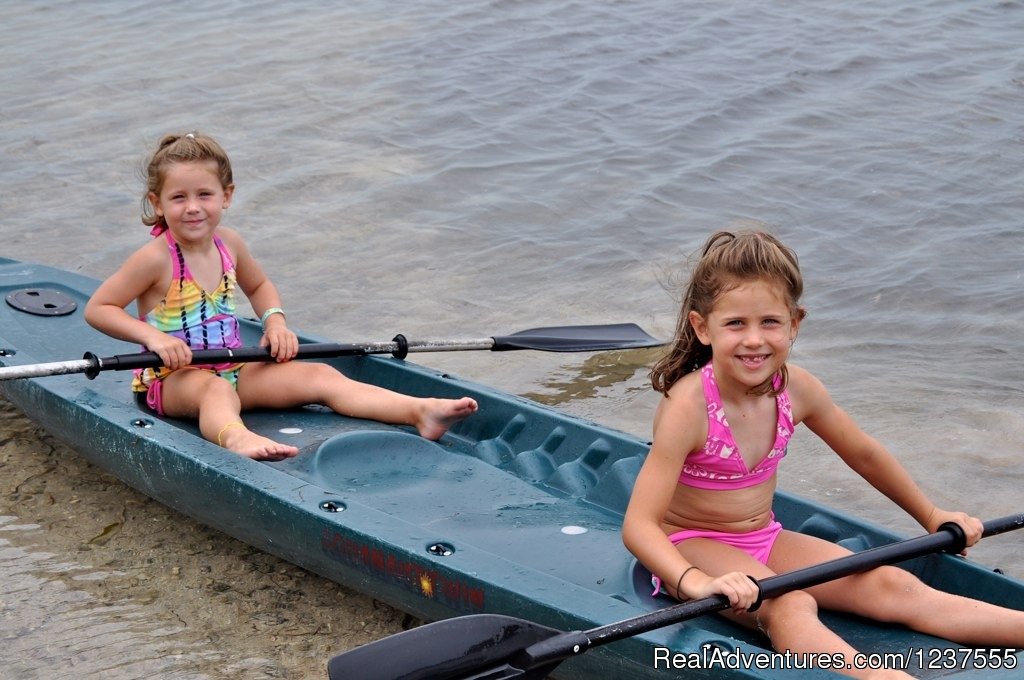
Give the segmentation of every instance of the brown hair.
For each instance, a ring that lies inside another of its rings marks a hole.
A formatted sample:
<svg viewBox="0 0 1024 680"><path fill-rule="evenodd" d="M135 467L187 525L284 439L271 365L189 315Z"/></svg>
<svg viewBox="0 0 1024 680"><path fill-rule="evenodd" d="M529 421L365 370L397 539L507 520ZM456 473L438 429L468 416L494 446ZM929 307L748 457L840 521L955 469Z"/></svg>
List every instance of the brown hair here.
<svg viewBox="0 0 1024 680"><path fill-rule="evenodd" d="M234 184L230 160L221 146L210 137L197 132L182 135L170 134L161 139L156 150L150 158L145 169L146 190L142 200L142 222L147 226L165 225L162 217L157 216L149 199L150 194L160 195L168 166L176 163L189 162L213 161L217 164L219 181L225 190Z"/></svg>
<svg viewBox="0 0 1024 680"><path fill-rule="evenodd" d="M778 284L783 290L793 315L801 320L806 311L798 304L804 288L796 254L772 235L762 232L745 232L735 233L720 231L707 240L693 269L685 292L673 342L667 354L658 361L650 372L653 388L666 395L671 387L686 374L699 369L712 358L712 348L700 342L689 320L690 311L695 311L706 319L720 295L745 282L761 280ZM754 394L775 394L785 389L788 373L784 364L780 370L781 383L774 390L770 380L750 392Z"/></svg>

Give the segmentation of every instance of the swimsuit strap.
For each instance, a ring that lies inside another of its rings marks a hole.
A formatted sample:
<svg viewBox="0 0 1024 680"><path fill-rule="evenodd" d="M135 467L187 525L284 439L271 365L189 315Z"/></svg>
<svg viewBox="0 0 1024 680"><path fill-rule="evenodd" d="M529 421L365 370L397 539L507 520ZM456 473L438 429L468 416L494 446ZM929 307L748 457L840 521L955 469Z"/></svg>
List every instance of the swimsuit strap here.
<svg viewBox="0 0 1024 680"><path fill-rule="evenodd" d="M718 385L713 372L712 364L710 360L701 370L701 377L708 413L708 434L705 446L706 451L708 442L719 441L733 451L737 448L731 430L728 425Z"/></svg>
<svg viewBox="0 0 1024 680"><path fill-rule="evenodd" d="M793 420L792 407L791 401L787 389L779 393L776 398L777 402L778 422L778 436L776 444L776 448L785 447L795 430L795 425ZM781 382L781 376L777 374L773 380L773 388L777 390Z"/></svg>
<svg viewBox="0 0 1024 680"><path fill-rule="evenodd" d="M172 282L177 281L180 289L186 277L191 278L191 274L188 270L184 257L179 245L170 232L170 230L165 230L163 234L167 243L170 254L172 266Z"/></svg>
<svg viewBox="0 0 1024 680"><path fill-rule="evenodd" d="M230 252L219 236L215 234L213 238L214 243L220 253L223 273L226 276L230 272L234 270L234 263L231 257Z"/></svg>

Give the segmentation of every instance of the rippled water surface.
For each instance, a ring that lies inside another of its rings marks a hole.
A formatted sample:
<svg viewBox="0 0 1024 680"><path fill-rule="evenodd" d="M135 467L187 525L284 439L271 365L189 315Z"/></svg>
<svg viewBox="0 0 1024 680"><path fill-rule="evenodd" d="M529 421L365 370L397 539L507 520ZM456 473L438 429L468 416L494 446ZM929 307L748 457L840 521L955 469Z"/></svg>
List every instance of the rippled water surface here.
<svg viewBox="0 0 1024 680"><path fill-rule="evenodd" d="M815 371L854 418L896 452L936 502L989 518L1021 511L1024 404L1022 350L1024 96L1024 5L1020 2L554 2L550 0L384 3L109 2L0 4L0 254L104 277L148 237L138 220L141 163L163 132L199 129L218 137L233 158L237 190L227 223L241 230L282 291L292 325L338 341L389 340L397 331L412 336L481 337L545 325L635 321L657 336L670 335L677 309L670 284L691 252L715 229L763 222L796 249L804 267L809 312L793 360ZM30 679L73 668L80 677L312 677L332 652L401 628L403 616L163 510L77 458L8 408L0 422L0 602L5 620L0 665ZM570 356L518 353L432 356L422 362L645 436L656 401L645 383L650 352ZM780 486L911 534L916 527L804 433L781 471ZM1024 537L1008 534L977 546L976 558L1024 578Z"/></svg>

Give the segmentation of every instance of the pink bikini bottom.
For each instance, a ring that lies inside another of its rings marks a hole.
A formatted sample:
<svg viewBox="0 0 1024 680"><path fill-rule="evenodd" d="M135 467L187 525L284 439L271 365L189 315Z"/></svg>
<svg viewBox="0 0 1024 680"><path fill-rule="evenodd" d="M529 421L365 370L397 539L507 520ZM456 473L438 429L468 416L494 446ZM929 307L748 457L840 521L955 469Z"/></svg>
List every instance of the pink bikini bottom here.
<svg viewBox="0 0 1024 680"><path fill-rule="evenodd" d="M770 555L775 541L783 528L772 513L770 521L766 526L760 529L744 533L737 533L694 529L677 531L667 537L675 545L692 538L708 538L738 548L763 564L767 564ZM660 579L652 574L652 583L654 587L653 595L659 594L661 583Z"/></svg>

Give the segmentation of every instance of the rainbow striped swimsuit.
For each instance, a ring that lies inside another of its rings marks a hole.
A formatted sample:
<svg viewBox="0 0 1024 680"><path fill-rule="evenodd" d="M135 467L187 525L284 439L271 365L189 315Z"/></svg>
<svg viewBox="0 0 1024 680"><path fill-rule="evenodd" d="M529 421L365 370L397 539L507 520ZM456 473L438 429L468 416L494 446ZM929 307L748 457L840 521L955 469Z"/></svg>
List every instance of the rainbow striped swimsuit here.
<svg viewBox="0 0 1024 680"><path fill-rule="evenodd" d="M223 273L218 287L208 294L194 278L187 265L180 247L168 230L164 232L172 262L172 281L163 300L141 319L161 331L182 339L194 350L205 349L238 348L241 344L235 309L234 293L236 282L234 264L227 249L218 236L214 235L214 243L220 253ZM132 387L134 392L151 392L150 396L159 401L159 382L172 372L165 367L136 369ZM236 386L240 363L194 366L215 372Z"/></svg>

